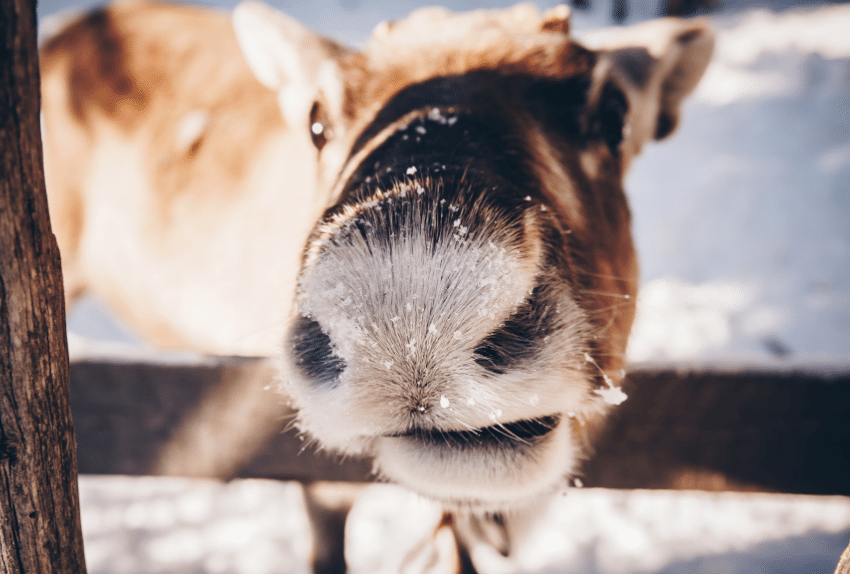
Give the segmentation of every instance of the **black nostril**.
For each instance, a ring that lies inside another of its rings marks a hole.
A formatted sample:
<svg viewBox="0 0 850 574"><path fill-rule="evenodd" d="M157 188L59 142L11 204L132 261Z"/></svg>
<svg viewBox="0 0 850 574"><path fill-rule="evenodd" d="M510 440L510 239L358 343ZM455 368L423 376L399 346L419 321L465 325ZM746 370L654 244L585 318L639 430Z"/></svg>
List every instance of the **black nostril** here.
<svg viewBox="0 0 850 574"><path fill-rule="evenodd" d="M334 386L339 383L339 378L345 367L345 361L334 353L330 337L321 328L319 323L307 317L300 316L296 321L291 332L290 339L295 362L305 377L319 385L327 385Z"/></svg>
<svg viewBox="0 0 850 574"><path fill-rule="evenodd" d="M540 294L542 288L538 288L530 299L520 306L510 318L502 325L489 334L474 350L474 358L475 362L494 374L503 374L535 356L546 343L550 334L554 329L554 320L551 311L552 306Z"/></svg>
<svg viewBox="0 0 850 574"><path fill-rule="evenodd" d="M504 374L509 370L535 355L540 344L533 330L521 322L509 321L504 326L492 333L475 348L474 355L475 362L494 374Z"/></svg>

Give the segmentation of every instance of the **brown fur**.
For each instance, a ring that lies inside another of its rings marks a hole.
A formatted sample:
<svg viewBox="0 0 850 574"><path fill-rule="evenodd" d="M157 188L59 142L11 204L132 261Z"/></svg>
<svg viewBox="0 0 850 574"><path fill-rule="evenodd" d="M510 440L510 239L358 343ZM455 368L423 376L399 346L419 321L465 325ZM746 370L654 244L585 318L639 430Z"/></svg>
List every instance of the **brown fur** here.
<svg viewBox="0 0 850 574"><path fill-rule="evenodd" d="M225 192L244 176L245 167L250 164L254 144L282 126L280 115L273 96L257 82L242 61L227 14L176 5L126 1L95 12L73 23L60 34L46 42L42 49L43 75L66 74L70 107L78 121L90 131L100 122L106 122L128 133L143 133L151 140L149 166L156 191L164 208L177 195L203 190ZM216 119L201 139L189 150L173 149L173 127L183 115L196 109L208 110Z"/></svg>
<svg viewBox="0 0 850 574"><path fill-rule="evenodd" d="M94 289L125 317L135 329L160 346L199 347L218 352L237 352L238 345L205 344L175 324L172 303L149 306L148 297L115 284L123 279L107 279L114 272L93 268L93 243L113 241L101 224L92 224L91 215L101 196L119 198L128 182L147 186L144 196L132 196L145 207L123 214L119 205L113 216L135 218L139 232L126 254L129 261L136 259L136 247L149 252L145 256L191 273L181 259L205 257L190 241L221 225L229 211L241 209L252 191L245 186L257 164L257 150L287 134L274 95L256 80L244 62L226 13L153 2L133 1L119 3L82 17L45 42L41 50L47 188L53 223L62 254L68 295L71 301L88 289ZM127 150L127 158L137 158L141 173L112 173L110 190L91 182L105 166L97 166L97 155L104 149ZM177 136L181 119L200 109L209 119L191 142L180 142ZM314 177L308 161L294 180ZM153 278L145 277L137 281L140 287Z"/></svg>
<svg viewBox="0 0 850 574"><path fill-rule="evenodd" d="M82 253L84 236L110 241L89 219L94 198L90 180L98 146L133 145L146 180L137 238L161 260L176 266L189 255L203 257L202 249L186 244L222 222L222 213L242 206L250 173L263 142L307 131L307 118L282 120L274 95L256 81L243 60L227 14L154 2L133 1L113 5L78 19L42 46L42 62L46 163L51 212L65 263L66 282L71 300L90 286L108 299L157 344L211 348L174 328L173 312L166 306L151 311L93 268ZM362 52L347 51L330 42L299 33L304 57L321 48L321 58L335 58L344 90L341 100L342 117L333 118L338 158L390 97L402 88L434 77L485 70L549 77L592 76L607 56L612 64L610 78L633 97L633 137L625 143L620 163L602 146L590 152L597 167L590 174L569 146L552 147L532 118L518 110L513 120L529 139L525 146L534 151L544 194L572 235L570 239L584 304L597 331L596 354L602 370L611 374L622 368L626 342L634 311L637 269L630 237L628 208L621 191L614 192L630 160L647 138L665 136L676 124L679 99L692 88L694 73L654 76L650 63L667 49L656 40L645 50L628 43L641 34L628 32L602 57L570 40L568 18L557 8L541 15L527 4L500 11L477 11L457 16L441 9L420 9L401 22L380 26ZM200 128L185 142L175 136L183 117L201 110ZM311 167L292 164L302 182L314 177ZM319 172L334 175L333 160L324 159ZM698 26L679 35L684 43L701 32ZM115 190L103 193L119 193L124 174L114 173ZM685 59L680 65L686 68L701 65ZM601 85L608 76L591 80ZM570 166L567 174L556 166ZM320 189L333 181L319 182Z"/></svg>
<svg viewBox="0 0 850 574"><path fill-rule="evenodd" d="M347 88L344 108L348 119L356 122L350 129L355 132L376 113L381 104L404 87L438 76L448 76L478 70L497 70L502 73L540 73L561 78L588 71L592 63L593 55L573 42L564 42L565 34L559 30L552 30L551 21L540 22L539 16L528 13L529 6L522 4L503 11L476 11L461 15L434 8L419 9L381 34L375 34L362 52L350 53L341 66L344 73L343 83ZM451 25L445 25L450 16Z"/></svg>
<svg viewBox="0 0 850 574"><path fill-rule="evenodd" d="M401 22L381 30L361 52L349 53L342 63L346 133L359 133L382 105L401 89L436 76L450 75L482 70L496 70L505 75L520 73L556 79L591 75L597 56L569 39L563 31L568 25L553 26L551 20L534 18L527 11L527 4L505 10L454 15L439 9L420 9ZM602 145L593 152L602 165L597 176L589 177L575 161L577 150L566 147L544 150L546 140L528 141L528 148L537 151L540 169L573 163L570 173L542 173L541 177L548 183L543 190L569 190L546 197L561 216L564 227L573 231L574 248L579 267L577 282L584 286L584 307L589 310L598 336L594 355L601 370L614 376L624 367L625 349L634 315L638 270L630 233L630 217L625 198L619 190L625 165L618 163ZM532 138L547 126L537 126L522 110L522 103L513 107L514 121L521 124L517 131Z"/></svg>
<svg viewBox="0 0 850 574"><path fill-rule="evenodd" d="M140 280L136 292L107 277L84 245L112 241L107 230L91 221L97 194L120 195L126 175L142 184L142 195L134 198L140 207L132 214L138 229L128 259L147 259L179 271L174 282L197 266L214 266L197 260L215 256L198 241L244 205L260 147L279 138L306 141L307 117L282 118L274 94L258 83L243 60L227 14L155 2L133 1L113 5L78 19L42 46L42 62L46 165L51 210L64 261L69 299L93 287L153 341L164 346L190 346L217 352L240 352L237 342L209 344L189 334L175 314L176 301L146 307L141 289L162 286L164 280ZM621 369L634 309L637 279L628 208L619 186L623 173L646 139L665 136L676 125L679 101L692 87L705 52L666 64L663 58L676 42L706 41L700 24L687 28L672 42L649 25L600 42L602 53L588 50L568 38L569 22L563 9L553 9L541 15L528 4L507 9L454 14L439 8L419 9L403 21L379 26L362 52L349 51L289 24L305 61L333 60L339 75L341 116L331 118L335 153L324 153L316 165L294 160L286 164L296 182L318 179L318 189L334 194L334 179L353 140L374 118L380 108L399 90L430 78L486 70L556 79L583 75L596 87L612 81L630 97L632 134L618 159L603 145L582 152L565 143L552 147L552 134L513 102L495 103L494 113L509 115L533 152L545 199L571 234L569 247L581 297L595 331L594 354L602 372L614 376ZM89 182L103 170L95 164L100 148L128 146L141 165L139 174L111 173L111 190ZM261 239L231 238L248 252L259 250L268 262L270 247ZM198 110L197 127L182 141L177 135L182 121ZM257 206L252 214L265 217L288 203L284 193L263 214ZM323 205L323 192L312 196L314 214ZM255 352L274 352L271 335ZM277 272L279 285L291 281L289 270ZM333 96L320 85L317 98L320 103ZM576 158L583 154L592 158L593 170ZM195 280L202 284L217 276L202 273ZM320 75L316 62L306 82ZM149 252L133 258L137 245ZM300 190L307 198L312 186ZM112 274L122 272L116 262Z"/></svg>

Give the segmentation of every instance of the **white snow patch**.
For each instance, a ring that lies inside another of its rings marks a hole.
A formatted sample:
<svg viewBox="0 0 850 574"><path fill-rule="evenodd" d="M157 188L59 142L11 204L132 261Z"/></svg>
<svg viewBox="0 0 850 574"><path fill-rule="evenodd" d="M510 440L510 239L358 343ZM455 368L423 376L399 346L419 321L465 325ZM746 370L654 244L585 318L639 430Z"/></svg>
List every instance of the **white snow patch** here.
<svg viewBox="0 0 850 574"><path fill-rule="evenodd" d="M628 398L621 388L612 386L602 389L597 389L593 391L603 399L605 403L612 405L619 405L625 401Z"/></svg>
<svg viewBox="0 0 850 574"><path fill-rule="evenodd" d="M636 161L626 181L634 218L634 230L643 276L637 319L628 352L630 360L769 361L805 360L844 361L850 354L850 276L845 272L850 255L850 194L850 130L847 119L847 103L850 99L850 43L840 30L850 29L850 5L827 5L773 13L762 10L719 19L717 54L693 99L686 103L678 131L668 140L648 147Z"/></svg>
<svg viewBox="0 0 850 574"><path fill-rule="evenodd" d="M660 278L642 287L638 297L638 309L629 347L629 359L633 361L656 359L682 360L697 356L708 349L728 344L732 337L731 314L740 309L753 298L751 290L741 285L718 283L709 283L694 285L672 278Z"/></svg>

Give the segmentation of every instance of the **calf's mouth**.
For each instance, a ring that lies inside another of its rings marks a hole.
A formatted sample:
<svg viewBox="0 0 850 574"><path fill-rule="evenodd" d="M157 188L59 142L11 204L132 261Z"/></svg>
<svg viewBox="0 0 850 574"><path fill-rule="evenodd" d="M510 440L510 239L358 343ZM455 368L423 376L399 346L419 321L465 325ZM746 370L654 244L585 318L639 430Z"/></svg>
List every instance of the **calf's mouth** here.
<svg viewBox="0 0 850 574"><path fill-rule="evenodd" d="M385 479L403 484L416 491L451 507L474 509L481 511L497 511L521 506L541 495L561 487L574 468L578 453L570 435L569 425L564 425L562 417L555 414L467 430L414 429L408 432L381 436L376 443L375 460L380 475Z"/></svg>
<svg viewBox="0 0 850 574"><path fill-rule="evenodd" d="M557 426L560 419L557 415L550 415L541 417L467 430L413 429L407 432L390 435L390 437L407 439L427 449L438 448L460 449L519 448L532 446L553 431Z"/></svg>

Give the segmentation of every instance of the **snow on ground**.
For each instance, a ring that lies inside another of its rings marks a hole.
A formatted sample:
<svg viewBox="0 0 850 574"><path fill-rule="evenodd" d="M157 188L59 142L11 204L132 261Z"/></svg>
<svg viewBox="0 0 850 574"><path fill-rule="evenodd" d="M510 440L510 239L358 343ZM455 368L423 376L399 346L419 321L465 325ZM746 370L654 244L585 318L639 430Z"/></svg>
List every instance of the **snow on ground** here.
<svg viewBox="0 0 850 574"><path fill-rule="evenodd" d="M252 480L238 481L223 485L215 481L169 478L147 478L82 476L79 481L85 550L89 574L203 573L208 574L304 574L308 573L309 529L299 485L285 482Z"/></svg>
<svg viewBox="0 0 850 574"><path fill-rule="evenodd" d="M786 496L759 494L572 489L547 509L513 561L482 547L473 554L490 573L587 574L831 574L850 536L850 500L844 497ZM80 481L83 527L90 574L300 574L308 572L309 536L299 484L246 479L223 485L210 481L171 478L81 477ZM435 525L441 513L433 504L392 485L371 485L351 514L346 545L352 574L398 574L398 566L429 525Z"/></svg>
<svg viewBox="0 0 850 574"><path fill-rule="evenodd" d="M790 364L817 362L847 365L850 360L850 38L850 5L815 5L776 12L749 7L746 0L728 0L731 9L712 17L718 28L717 55L697 93L685 107L680 129L667 141L647 147L627 178L643 282L630 356L632 360ZM557 501L515 565L484 555L496 572L514 568L536 573L773 574L830 574L850 535L850 498L841 498L575 489ZM225 485L203 481L82 476L83 524L91 573L306 573L307 532L298 485L265 481L239 481ZM416 6L413 0L386 4L373 0L317 0L313 2L280 2L277 6L319 31L356 45L379 20L402 16ZM373 485L352 519L355 540L384 540L403 529L410 516L430 516L426 503L388 485ZM71 328L85 335L129 340L89 301L72 313ZM351 555L363 571L376 572L391 565L397 554L368 555L358 543ZM600 2L592 12L575 14L574 27L579 33L605 23L609 7ZM65 0L41 0L42 15L77 6ZM452 9L474 9L485 3L471 0L453 0ZM653 3L634 3L637 19L652 13Z"/></svg>
<svg viewBox="0 0 850 574"><path fill-rule="evenodd" d="M721 494L693 492L676 494L654 491L612 491L600 489L571 489L542 512L541 521L528 532L518 555L508 561L489 548L474 548L473 555L489 573L525 572L539 574L623 574L646 573L669 574L809 574L830 573L847 542L850 501L844 498L812 497L786 497L732 493ZM355 531L371 532L375 540L392 540L394 549L404 541L392 539L407 515L428 520L427 503L397 487L380 485L371 487L349 520ZM353 574L397 574L398 556L386 554L381 545L369 545L359 536L360 548L348 555L354 559ZM823 555L837 557L824 561Z"/></svg>

